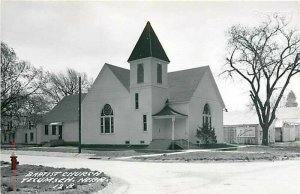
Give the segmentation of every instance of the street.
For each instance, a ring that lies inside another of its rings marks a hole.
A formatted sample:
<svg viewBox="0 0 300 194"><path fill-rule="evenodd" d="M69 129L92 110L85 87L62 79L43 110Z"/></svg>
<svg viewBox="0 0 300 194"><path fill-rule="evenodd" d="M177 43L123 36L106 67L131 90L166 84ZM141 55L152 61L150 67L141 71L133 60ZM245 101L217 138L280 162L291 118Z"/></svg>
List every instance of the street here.
<svg viewBox="0 0 300 194"><path fill-rule="evenodd" d="M268 162L247 162L225 163L167 163L118 161L94 160L85 158L42 156L19 155L17 156L21 164L29 164L42 165L54 167L77 168L88 168L106 173L107 175L126 181L126 183L121 184L119 189L113 191L116 193L160 193L164 194L171 193L221 194L228 193L232 194L237 193L249 194L258 193L268 193L277 194L288 193L295 194L300 193L299 182L300 184L300 160L295 160ZM10 161L10 155L6 153L1 153L1 160ZM114 178L111 180L114 184Z"/></svg>

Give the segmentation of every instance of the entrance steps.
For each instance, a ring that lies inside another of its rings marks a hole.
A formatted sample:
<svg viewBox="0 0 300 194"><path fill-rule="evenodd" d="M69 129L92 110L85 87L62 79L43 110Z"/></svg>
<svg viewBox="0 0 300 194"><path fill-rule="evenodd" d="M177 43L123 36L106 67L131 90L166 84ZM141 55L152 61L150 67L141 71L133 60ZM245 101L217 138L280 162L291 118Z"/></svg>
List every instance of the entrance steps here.
<svg viewBox="0 0 300 194"><path fill-rule="evenodd" d="M172 141L173 140L167 139L153 139L147 148L147 149L152 150L168 150L170 148Z"/></svg>

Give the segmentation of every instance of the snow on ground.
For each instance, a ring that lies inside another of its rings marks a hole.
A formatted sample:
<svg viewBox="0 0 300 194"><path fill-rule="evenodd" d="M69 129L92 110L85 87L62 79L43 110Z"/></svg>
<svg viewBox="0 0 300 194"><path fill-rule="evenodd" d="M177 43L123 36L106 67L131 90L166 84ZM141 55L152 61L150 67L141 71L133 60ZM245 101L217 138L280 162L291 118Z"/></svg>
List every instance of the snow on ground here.
<svg viewBox="0 0 300 194"><path fill-rule="evenodd" d="M268 162L254 162L224 163L166 163L144 162L122 161L92 160L85 156L78 155L75 157L68 155L66 157L60 156L56 157L49 152L47 156L42 156L18 155L19 164L31 164L51 166L55 167L78 168L89 168L93 170L103 171L110 176L126 181L120 187L113 190L107 190L106 192L138 194L142 193L157 194L179 193L212 194L228 193L232 194L239 193L248 194L259 193L274 194L291 193L295 194L300 193L300 160L295 160ZM0 160L9 161L10 154L2 152ZM112 181L114 185L114 179Z"/></svg>

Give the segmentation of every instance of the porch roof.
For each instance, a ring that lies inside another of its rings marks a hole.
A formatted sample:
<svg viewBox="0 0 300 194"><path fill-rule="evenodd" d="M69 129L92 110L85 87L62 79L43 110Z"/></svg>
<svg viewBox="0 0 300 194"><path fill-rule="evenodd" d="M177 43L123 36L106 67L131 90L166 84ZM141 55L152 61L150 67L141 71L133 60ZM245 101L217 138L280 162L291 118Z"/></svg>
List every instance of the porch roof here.
<svg viewBox="0 0 300 194"><path fill-rule="evenodd" d="M188 116L188 115L181 113L177 111L176 111L170 107L168 106L170 105L166 105L162 110L157 113L153 115L151 115L155 118L166 118L179 117L184 118Z"/></svg>

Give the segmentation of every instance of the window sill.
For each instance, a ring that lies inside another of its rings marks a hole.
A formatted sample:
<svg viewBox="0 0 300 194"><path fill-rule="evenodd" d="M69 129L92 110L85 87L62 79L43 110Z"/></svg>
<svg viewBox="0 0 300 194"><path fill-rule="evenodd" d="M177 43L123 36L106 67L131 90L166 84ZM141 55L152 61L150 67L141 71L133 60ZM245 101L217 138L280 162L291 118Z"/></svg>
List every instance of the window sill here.
<svg viewBox="0 0 300 194"><path fill-rule="evenodd" d="M115 135L115 133L100 133L100 135Z"/></svg>

